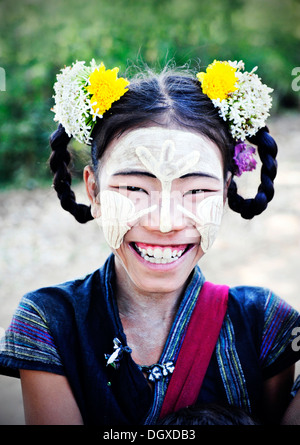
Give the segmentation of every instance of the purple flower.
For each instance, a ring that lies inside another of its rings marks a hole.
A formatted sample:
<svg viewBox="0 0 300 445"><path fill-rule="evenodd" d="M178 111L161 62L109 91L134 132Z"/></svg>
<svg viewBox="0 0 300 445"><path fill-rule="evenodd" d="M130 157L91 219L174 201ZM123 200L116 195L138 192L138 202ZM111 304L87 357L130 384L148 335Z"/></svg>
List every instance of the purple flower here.
<svg viewBox="0 0 300 445"><path fill-rule="evenodd" d="M234 156L233 158L237 167L237 170L236 175L240 177L242 173L246 171L251 171L256 168L257 163L253 156L255 153L255 148L246 144L247 143L239 142L235 147L235 151Z"/></svg>

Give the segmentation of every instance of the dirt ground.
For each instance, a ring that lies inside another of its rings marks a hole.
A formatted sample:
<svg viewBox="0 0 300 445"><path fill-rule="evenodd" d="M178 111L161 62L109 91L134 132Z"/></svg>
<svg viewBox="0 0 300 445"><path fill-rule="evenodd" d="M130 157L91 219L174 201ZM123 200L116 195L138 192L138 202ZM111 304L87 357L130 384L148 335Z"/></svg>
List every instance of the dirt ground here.
<svg viewBox="0 0 300 445"><path fill-rule="evenodd" d="M300 311L300 275L299 271L300 255L300 114L277 117L269 121L269 128L279 147L278 161L279 165L278 175L275 181L275 195L266 212L250 221L244 220L237 214L226 208L222 227L218 238L213 247L201 261L200 265L207 279L216 283L255 285L268 287ZM78 224L69 214L62 210L54 192L50 186L46 189L8 191L0 193L0 219L1 223L0 240L0 330L6 329L19 300L24 293L42 286L53 284L87 274L102 265L109 252L108 248L96 223L92 222L85 225ZM24 424L20 383L17 379L0 376L0 425ZM259 171L243 175L238 183L243 196L254 196L259 182ZM82 185L75 188L78 201L87 202Z"/></svg>

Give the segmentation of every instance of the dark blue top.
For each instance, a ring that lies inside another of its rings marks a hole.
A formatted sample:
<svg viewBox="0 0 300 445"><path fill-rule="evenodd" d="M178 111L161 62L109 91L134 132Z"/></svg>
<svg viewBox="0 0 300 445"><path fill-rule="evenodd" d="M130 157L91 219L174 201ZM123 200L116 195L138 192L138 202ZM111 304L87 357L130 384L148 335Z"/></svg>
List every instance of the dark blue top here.
<svg viewBox="0 0 300 445"><path fill-rule="evenodd" d="M156 380L152 391L139 367L132 359L119 316L114 295L114 258L112 254L102 268L84 278L35 291L24 296L0 345L0 373L18 377L20 368L47 371L67 376L85 424L100 425L153 424L158 418L170 376L166 371ZM199 402L224 402L241 407L256 416L260 416L263 382L295 363L300 357L300 353L292 348L293 328L300 325L300 316L294 309L267 289L256 287L236 287L230 289L227 311L217 343L198 398ZM160 360L160 364L175 363L188 323L204 279L200 269L196 266L183 297ZM107 365L110 356L112 364Z"/></svg>

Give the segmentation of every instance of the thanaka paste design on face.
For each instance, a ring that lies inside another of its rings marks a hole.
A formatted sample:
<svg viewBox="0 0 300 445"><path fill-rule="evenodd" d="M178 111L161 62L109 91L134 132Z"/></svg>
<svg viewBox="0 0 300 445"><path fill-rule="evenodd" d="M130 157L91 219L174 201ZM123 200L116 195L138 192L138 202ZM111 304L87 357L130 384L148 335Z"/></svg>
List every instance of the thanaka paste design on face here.
<svg viewBox="0 0 300 445"><path fill-rule="evenodd" d="M181 151L176 150L175 142L170 138L165 140L166 135L171 136L177 142L186 141L186 145L191 146L197 136L189 132L169 129L155 128L135 130L124 137L114 146L112 154L105 166L106 173L110 175L122 170L122 158L127 168L131 166L140 170L144 167L158 179L161 183L160 218L160 231L166 233L172 230L171 195L172 181L186 174L195 171L196 165L201 160L200 168L204 166L204 170L213 173L218 179L221 175L221 167L216 155L211 154L211 148L207 149L206 141L200 141L205 151L205 159L200 160L201 154L196 149L184 156ZM136 212L134 203L128 198L120 193L108 190L100 192L101 216L98 220L102 227L105 238L109 245L115 249L119 248L125 235L131 228L133 224L137 224L140 218L157 209L157 204ZM194 222L201 237L201 248L205 253L213 243L222 219L223 209L223 199L221 195L207 197L198 205L195 214L180 205L176 206L183 214ZM154 149L138 144L143 135L142 141L147 140L153 143ZM124 159L124 153L130 155ZM157 141L155 146L152 140Z"/></svg>
<svg viewBox="0 0 300 445"><path fill-rule="evenodd" d="M200 246L205 254L215 241L219 228L221 224L223 213L223 199L221 195L217 195L215 196L211 196L206 198L198 204L197 209L197 214L195 215L180 205L177 206L180 211L185 215L196 223L196 227L201 237Z"/></svg>
<svg viewBox="0 0 300 445"><path fill-rule="evenodd" d="M170 140L167 140L163 143L159 160L155 158L148 148L143 146L137 147L136 152L137 155L146 168L160 180L162 188L161 195L160 222L160 231L164 233L172 231L172 226L170 210L172 181L188 172L197 162L200 156L199 152L193 151L183 158L176 161L174 160L175 148L174 142Z"/></svg>
<svg viewBox="0 0 300 445"><path fill-rule="evenodd" d="M147 208L136 212L134 204L129 198L117 192L107 190L100 193L101 215L97 220L102 227L104 236L109 245L114 249L118 249L122 243L125 235L131 228L130 223L134 223L143 216L154 210L158 206L154 205Z"/></svg>

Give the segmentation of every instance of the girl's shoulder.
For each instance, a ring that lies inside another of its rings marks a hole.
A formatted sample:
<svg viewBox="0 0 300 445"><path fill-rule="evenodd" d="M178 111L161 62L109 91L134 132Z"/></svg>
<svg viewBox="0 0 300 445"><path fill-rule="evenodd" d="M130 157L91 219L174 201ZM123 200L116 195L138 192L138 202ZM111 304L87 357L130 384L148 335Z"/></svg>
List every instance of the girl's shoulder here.
<svg viewBox="0 0 300 445"><path fill-rule="evenodd" d="M256 286L245 286L239 285L241 286L229 287L229 300L245 307L249 308L253 306L258 307L264 306L267 300L273 292L267 288Z"/></svg>
<svg viewBox="0 0 300 445"><path fill-rule="evenodd" d="M83 277L53 285L36 289L24 295L21 300L20 305L24 302L32 307L37 312L47 314L47 317L61 319L68 313L86 312L92 303L96 294L98 299L102 296L99 270L97 270Z"/></svg>
<svg viewBox="0 0 300 445"><path fill-rule="evenodd" d="M297 310L293 308L290 304L280 297L269 288L254 286L237 286L229 288L229 306L234 310L249 314L257 315L261 312L265 318L272 314L274 315L280 313L292 313L296 315L298 314Z"/></svg>
<svg viewBox="0 0 300 445"><path fill-rule="evenodd" d="M241 320L254 326L258 326L266 333L270 328L273 332L278 326L282 328L286 325L300 326L300 316L298 311L282 298L277 295L271 290L267 288L251 286L238 286L229 288L228 311L231 318L236 321L241 322Z"/></svg>
<svg viewBox="0 0 300 445"><path fill-rule="evenodd" d="M293 348L293 342L300 326L300 313L283 299L278 296L271 290L266 288L246 286L237 286L239 287L230 288L228 304L228 315L235 329L236 335L243 338L239 340L247 350L249 339L256 344L259 349L259 359L264 371L263 371L265 378L270 377L296 362L300 357L300 353Z"/></svg>

